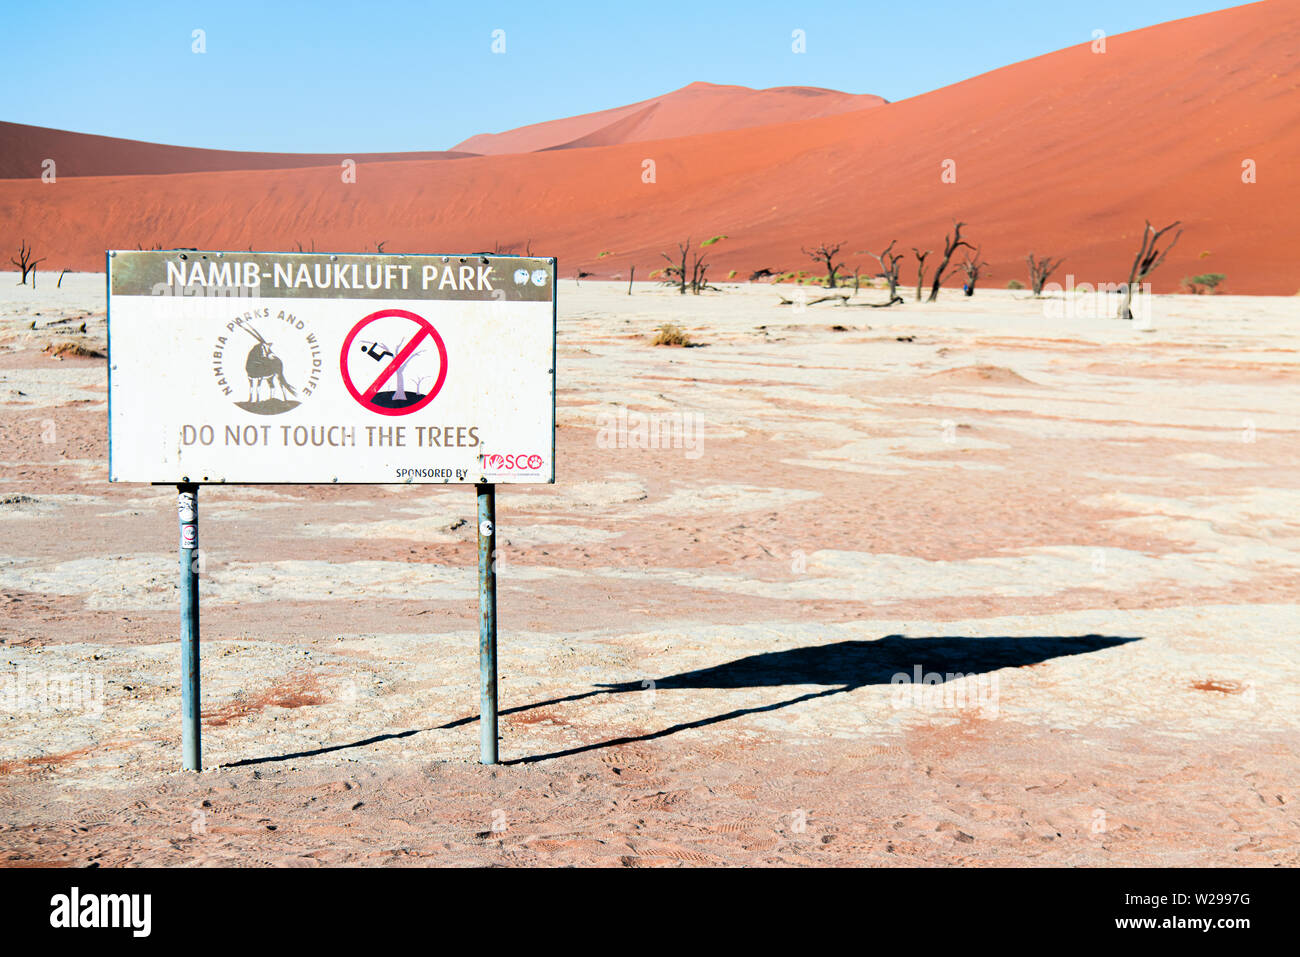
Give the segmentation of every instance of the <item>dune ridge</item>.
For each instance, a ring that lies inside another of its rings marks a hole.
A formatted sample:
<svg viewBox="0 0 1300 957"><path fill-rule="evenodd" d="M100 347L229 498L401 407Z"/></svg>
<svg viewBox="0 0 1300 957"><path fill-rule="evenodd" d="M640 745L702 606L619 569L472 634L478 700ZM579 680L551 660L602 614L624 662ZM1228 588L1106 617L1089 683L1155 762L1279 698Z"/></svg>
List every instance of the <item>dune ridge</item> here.
<svg viewBox="0 0 1300 957"><path fill-rule="evenodd" d="M473 155L462 151L431 151L352 154L302 153L279 153L205 149L161 144L5 122L0 124L0 180L40 176L44 159L56 158L56 176L111 176L301 168L319 166L337 167L345 157L361 162L415 161L463 158Z"/></svg>
<svg viewBox="0 0 1300 957"><path fill-rule="evenodd" d="M816 87L780 87L756 90L741 86L695 82L671 93L616 108L526 126L496 134L476 134L452 149L484 154L518 153L577 146L605 146L620 143L639 142L752 127L840 114L887 104L883 98L869 94L852 94Z"/></svg>

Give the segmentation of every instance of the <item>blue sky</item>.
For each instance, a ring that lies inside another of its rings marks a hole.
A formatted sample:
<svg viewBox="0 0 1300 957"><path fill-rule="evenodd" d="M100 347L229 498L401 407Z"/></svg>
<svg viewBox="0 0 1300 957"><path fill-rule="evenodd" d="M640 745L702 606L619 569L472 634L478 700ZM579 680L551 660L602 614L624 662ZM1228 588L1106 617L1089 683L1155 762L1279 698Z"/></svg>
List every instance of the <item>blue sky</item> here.
<svg viewBox="0 0 1300 957"><path fill-rule="evenodd" d="M836 3L708 2L509 3L323 2L6 3L0 17L1 120L191 146L295 152L351 152L448 148L468 136L630 103L701 80L758 87L808 84L901 100L1004 65L1089 40L1097 28L1113 34L1233 5L1191 0L1150 0L909 2L905 0ZM194 29L206 31L206 54L192 53ZM493 30L505 30L505 54L491 52ZM807 52L793 53L793 30L805 31Z"/></svg>

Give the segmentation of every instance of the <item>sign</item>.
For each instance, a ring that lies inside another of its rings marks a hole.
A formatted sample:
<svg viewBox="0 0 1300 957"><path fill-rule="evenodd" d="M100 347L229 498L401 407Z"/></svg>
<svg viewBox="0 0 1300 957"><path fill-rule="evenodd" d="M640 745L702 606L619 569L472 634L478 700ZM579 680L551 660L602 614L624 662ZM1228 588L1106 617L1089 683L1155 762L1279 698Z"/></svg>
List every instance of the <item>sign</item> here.
<svg viewBox="0 0 1300 957"><path fill-rule="evenodd" d="M446 380L447 356L445 345L437 330L422 316L401 309L385 309L367 316L348 333L343 345L340 368L344 383L354 398L366 409L385 415L405 415L418 411L435 398ZM436 344L438 357L436 382L426 390L406 390L404 368L423 351L420 345ZM406 343L396 356L376 338L385 326L392 331L385 337ZM366 363L362 355L380 363L378 370ZM363 330L371 338L357 339Z"/></svg>
<svg viewBox="0 0 1300 957"><path fill-rule="evenodd" d="M314 254L171 251L108 252L110 480L163 483L549 483L554 481L555 325L555 261L536 257Z"/></svg>

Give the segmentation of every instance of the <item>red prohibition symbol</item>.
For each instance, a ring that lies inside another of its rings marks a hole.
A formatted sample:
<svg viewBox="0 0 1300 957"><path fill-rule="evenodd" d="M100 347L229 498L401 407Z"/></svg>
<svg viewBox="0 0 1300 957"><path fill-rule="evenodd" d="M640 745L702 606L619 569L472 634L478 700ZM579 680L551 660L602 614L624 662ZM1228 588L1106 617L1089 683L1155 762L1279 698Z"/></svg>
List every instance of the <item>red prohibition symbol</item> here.
<svg viewBox="0 0 1300 957"><path fill-rule="evenodd" d="M390 308L377 311L367 316L354 326L344 340L340 355L340 366L343 382L354 399L369 411L384 415L395 416L411 414L427 406L436 396L444 385L447 373L447 352L443 340L431 323L420 315L401 309ZM432 340L438 351L439 367L435 381L427 393L405 388L405 366L427 340ZM399 345L388 346L384 343L359 337L360 333L377 320L395 317L411 322L409 334L402 337ZM356 343L356 350L378 361L382 367L375 378L367 383L358 376L355 382L349 368L349 359Z"/></svg>

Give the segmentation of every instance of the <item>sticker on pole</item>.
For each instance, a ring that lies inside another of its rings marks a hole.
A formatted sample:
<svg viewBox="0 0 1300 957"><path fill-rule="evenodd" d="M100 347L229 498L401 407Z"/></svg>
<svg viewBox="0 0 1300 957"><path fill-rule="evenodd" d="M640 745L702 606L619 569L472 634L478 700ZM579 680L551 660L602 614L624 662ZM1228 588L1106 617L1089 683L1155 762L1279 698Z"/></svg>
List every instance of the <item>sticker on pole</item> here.
<svg viewBox="0 0 1300 957"><path fill-rule="evenodd" d="M386 309L372 313L351 329L344 341L340 357L341 377L351 396L366 409L383 415L396 416L414 413L428 405L440 393L447 376L447 351L443 339L429 321L416 313L401 309Z"/></svg>
<svg viewBox="0 0 1300 957"><path fill-rule="evenodd" d="M219 483L550 483L555 478L555 261L540 257L172 251L109 252L109 468L112 481L188 484Z"/></svg>

